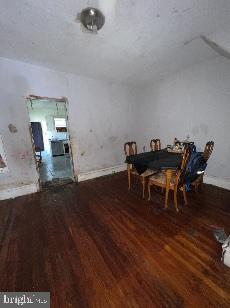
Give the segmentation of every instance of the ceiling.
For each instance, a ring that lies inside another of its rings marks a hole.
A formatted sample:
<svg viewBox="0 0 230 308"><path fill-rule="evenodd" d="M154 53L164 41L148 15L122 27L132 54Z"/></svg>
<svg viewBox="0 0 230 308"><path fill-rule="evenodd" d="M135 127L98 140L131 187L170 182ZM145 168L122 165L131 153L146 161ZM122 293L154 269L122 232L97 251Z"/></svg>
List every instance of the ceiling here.
<svg viewBox="0 0 230 308"><path fill-rule="evenodd" d="M200 35L205 35L230 51L230 0L114 0L80 1L72 0L65 1L61 0L0 0L0 56L11 58L64 71L126 84L147 84L187 67L218 56L219 55L200 39ZM77 14L84 8L90 6L100 8L106 19L104 27L96 35L84 32L76 20Z"/></svg>

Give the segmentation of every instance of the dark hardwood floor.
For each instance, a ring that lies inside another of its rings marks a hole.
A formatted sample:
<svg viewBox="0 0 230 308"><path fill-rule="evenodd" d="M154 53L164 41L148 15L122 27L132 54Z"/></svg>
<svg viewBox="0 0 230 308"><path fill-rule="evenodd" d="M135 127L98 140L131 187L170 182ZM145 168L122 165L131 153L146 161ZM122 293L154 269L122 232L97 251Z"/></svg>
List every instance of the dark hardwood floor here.
<svg viewBox="0 0 230 308"><path fill-rule="evenodd" d="M211 186L205 185L201 194L190 193L188 197L189 205L185 207L179 198L180 212L176 213L171 202L169 211L163 210L163 197L161 192L152 192L152 202L141 200L141 184L137 184L132 191L128 193L126 173L101 178L76 185L72 184L36 194L0 202L0 291L50 291L52 307L213 307L230 307L230 269L221 263L221 246L213 239L212 224L224 227L226 232L230 233L230 192Z"/></svg>

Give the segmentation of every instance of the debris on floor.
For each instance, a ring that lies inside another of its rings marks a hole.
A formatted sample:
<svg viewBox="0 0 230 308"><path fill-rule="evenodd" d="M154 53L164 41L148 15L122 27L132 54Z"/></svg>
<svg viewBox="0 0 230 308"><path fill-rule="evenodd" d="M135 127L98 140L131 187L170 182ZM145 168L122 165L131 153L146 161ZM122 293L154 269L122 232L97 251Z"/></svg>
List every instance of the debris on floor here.
<svg viewBox="0 0 230 308"><path fill-rule="evenodd" d="M224 230L224 228L218 228L220 227L216 228L213 231L214 238L220 243L222 244L222 255L221 260L226 266L230 267L230 234L228 237Z"/></svg>
<svg viewBox="0 0 230 308"><path fill-rule="evenodd" d="M218 242L222 244L226 241L227 237L227 236L223 228L218 228L220 229L215 229L213 232L214 237Z"/></svg>
<svg viewBox="0 0 230 308"><path fill-rule="evenodd" d="M191 236L196 237L200 234L199 233L196 229L192 228L189 228L188 232Z"/></svg>
<svg viewBox="0 0 230 308"><path fill-rule="evenodd" d="M225 241L222 246L222 257L221 259L224 264L229 267L230 267L230 235Z"/></svg>
<svg viewBox="0 0 230 308"><path fill-rule="evenodd" d="M45 189L49 189L49 188L58 186L65 185L69 184L74 183L73 179L69 178L57 178L53 179L53 181L49 181L42 183L42 186L43 190Z"/></svg>

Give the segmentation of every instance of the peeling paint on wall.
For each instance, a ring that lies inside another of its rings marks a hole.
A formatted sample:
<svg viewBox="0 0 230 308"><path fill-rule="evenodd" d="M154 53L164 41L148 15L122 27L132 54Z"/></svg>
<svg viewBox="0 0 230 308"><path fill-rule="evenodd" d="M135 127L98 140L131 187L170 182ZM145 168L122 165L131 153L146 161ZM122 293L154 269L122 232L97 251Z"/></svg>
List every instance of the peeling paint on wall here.
<svg viewBox="0 0 230 308"><path fill-rule="evenodd" d="M6 166L6 164L1 154L0 155L0 168L5 168Z"/></svg>
<svg viewBox="0 0 230 308"><path fill-rule="evenodd" d="M23 160L27 159L29 156L29 152L27 151L23 152L20 154L20 159Z"/></svg>
<svg viewBox="0 0 230 308"><path fill-rule="evenodd" d="M191 10L193 8L187 8L183 10L182 13L185 13Z"/></svg>
<svg viewBox="0 0 230 308"><path fill-rule="evenodd" d="M172 14L177 14L178 13L178 9L174 7L172 11Z"/></svg>
<svg viewBox="0 0 230 308"><path fill-rule="evenodd" d="M2 137L0 135L0 173L4 173L8 170L7 165L6 157L3 145Z"/></svg>
<svg viewBox="0 0 230 308"><path fill-rule="evenodd" d="M118 138L119 137L113 136L112 136L108 138L110 142L115 142Z"/></svg>
<svg viewBox="0 0 230 308"><path fill-rule="evenodd" d="M13 133L17 133L18 131L15 125L14 125L10 123L8 126L10 132Z"/></svg>

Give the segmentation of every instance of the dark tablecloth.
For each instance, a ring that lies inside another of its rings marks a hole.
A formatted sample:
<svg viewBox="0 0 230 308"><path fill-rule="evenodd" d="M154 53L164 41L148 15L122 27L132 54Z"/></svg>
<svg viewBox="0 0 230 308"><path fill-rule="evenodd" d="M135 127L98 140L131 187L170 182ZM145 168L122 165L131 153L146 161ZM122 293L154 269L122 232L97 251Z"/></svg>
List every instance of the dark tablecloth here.
<svg viewBox="0 0 230 308"><path fill-rule="evenodd" d="M127 156L126 161L126 163L133 164L139 174L141 174L148 169L153 170L159 170L171 168L171 169L175 169L179 167L181 163L182 157L182 155L177 153L167 152L167 149L163 149L163 150L147 152L134 155Z"/></svg>

